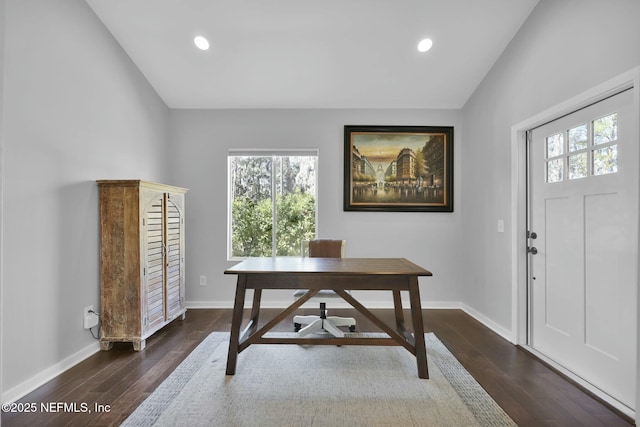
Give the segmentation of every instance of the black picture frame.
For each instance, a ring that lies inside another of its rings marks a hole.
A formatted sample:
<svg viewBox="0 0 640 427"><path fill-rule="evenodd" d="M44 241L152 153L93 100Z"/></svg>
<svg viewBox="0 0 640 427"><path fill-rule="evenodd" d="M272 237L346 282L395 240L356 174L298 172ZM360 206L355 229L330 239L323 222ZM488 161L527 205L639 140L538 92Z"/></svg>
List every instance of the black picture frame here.
<svg viewBox="0 0 640 427"><path fill-rule="evenodd" d="M453 138L454 128L450 126L400 126L344 125L344 211L425 212L453 212Z"/></svg>

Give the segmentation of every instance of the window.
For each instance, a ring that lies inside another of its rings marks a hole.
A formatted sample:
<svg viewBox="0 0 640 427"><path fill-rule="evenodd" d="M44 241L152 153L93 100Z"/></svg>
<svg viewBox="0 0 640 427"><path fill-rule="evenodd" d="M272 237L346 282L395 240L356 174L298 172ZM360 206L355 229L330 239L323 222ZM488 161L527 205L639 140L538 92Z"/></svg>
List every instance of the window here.
<svg viewBox="0 0 640 427"><path fill-rule="evenodd" d="M618 138L617 113L613 113L606 116L592 120L589 124L581 124L566 131L551 135L546 138L546 177L547 183L551 183L613 173L618 172Z"/></svg>
<svg viewBox="0 0 640 427"><path fill-rule="evenodd" d="M229 258L288 256L300 255L302 241L315 238L316 232L317 192L317 150L295 150L263 151L231 150L228 154L228 170L229 192L228 215L229 219L228 234L228 250Z"/></svg>

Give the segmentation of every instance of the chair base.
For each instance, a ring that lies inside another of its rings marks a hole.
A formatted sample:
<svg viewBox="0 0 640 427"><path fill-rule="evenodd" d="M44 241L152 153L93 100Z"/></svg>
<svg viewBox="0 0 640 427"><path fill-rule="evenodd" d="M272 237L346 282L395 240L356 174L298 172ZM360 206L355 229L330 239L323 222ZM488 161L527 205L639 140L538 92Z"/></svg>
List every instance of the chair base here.
<svg viewBox="0 0 640 427"><path fill-rule="evenodd" d="M356 322L354 318L328 316L324 318L320 316L312 315L302 316L296 315L293 319L295 330L300 338L316 332L325 331L336 337L344 337L344 332L338 328L341 326L347 326L351 332L355 331ZM302 325L307 325L303 327Z"/></svg>

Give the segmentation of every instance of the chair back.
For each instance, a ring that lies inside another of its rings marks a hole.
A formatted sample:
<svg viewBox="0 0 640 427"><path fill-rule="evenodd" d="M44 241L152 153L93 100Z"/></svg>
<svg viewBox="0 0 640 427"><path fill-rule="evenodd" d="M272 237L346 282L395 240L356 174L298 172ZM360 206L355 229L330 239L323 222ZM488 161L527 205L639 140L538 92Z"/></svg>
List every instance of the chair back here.
<svg viewBox="0 0 640 427"><path fill-rule="evenodd" d="M345 256L345 240L331 239L314 239L316 240L304 241L303 244L303 256L330 258L341 258Z"/></svg>

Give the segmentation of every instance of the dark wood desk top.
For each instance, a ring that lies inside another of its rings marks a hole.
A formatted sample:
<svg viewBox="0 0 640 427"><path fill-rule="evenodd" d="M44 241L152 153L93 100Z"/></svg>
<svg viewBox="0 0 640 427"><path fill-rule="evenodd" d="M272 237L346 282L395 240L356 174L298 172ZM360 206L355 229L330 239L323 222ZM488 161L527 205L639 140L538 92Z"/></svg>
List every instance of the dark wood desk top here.
<svg viewBox="0 0 640 427"><path fill-rule="evenodd" d="M257 257L247 259L226 270L225 274L284 274L288 273L297 274L329 274L352 275L384 275L407 276L432 276L431 272L403 258L323 258L301 257Z"/></svg>

